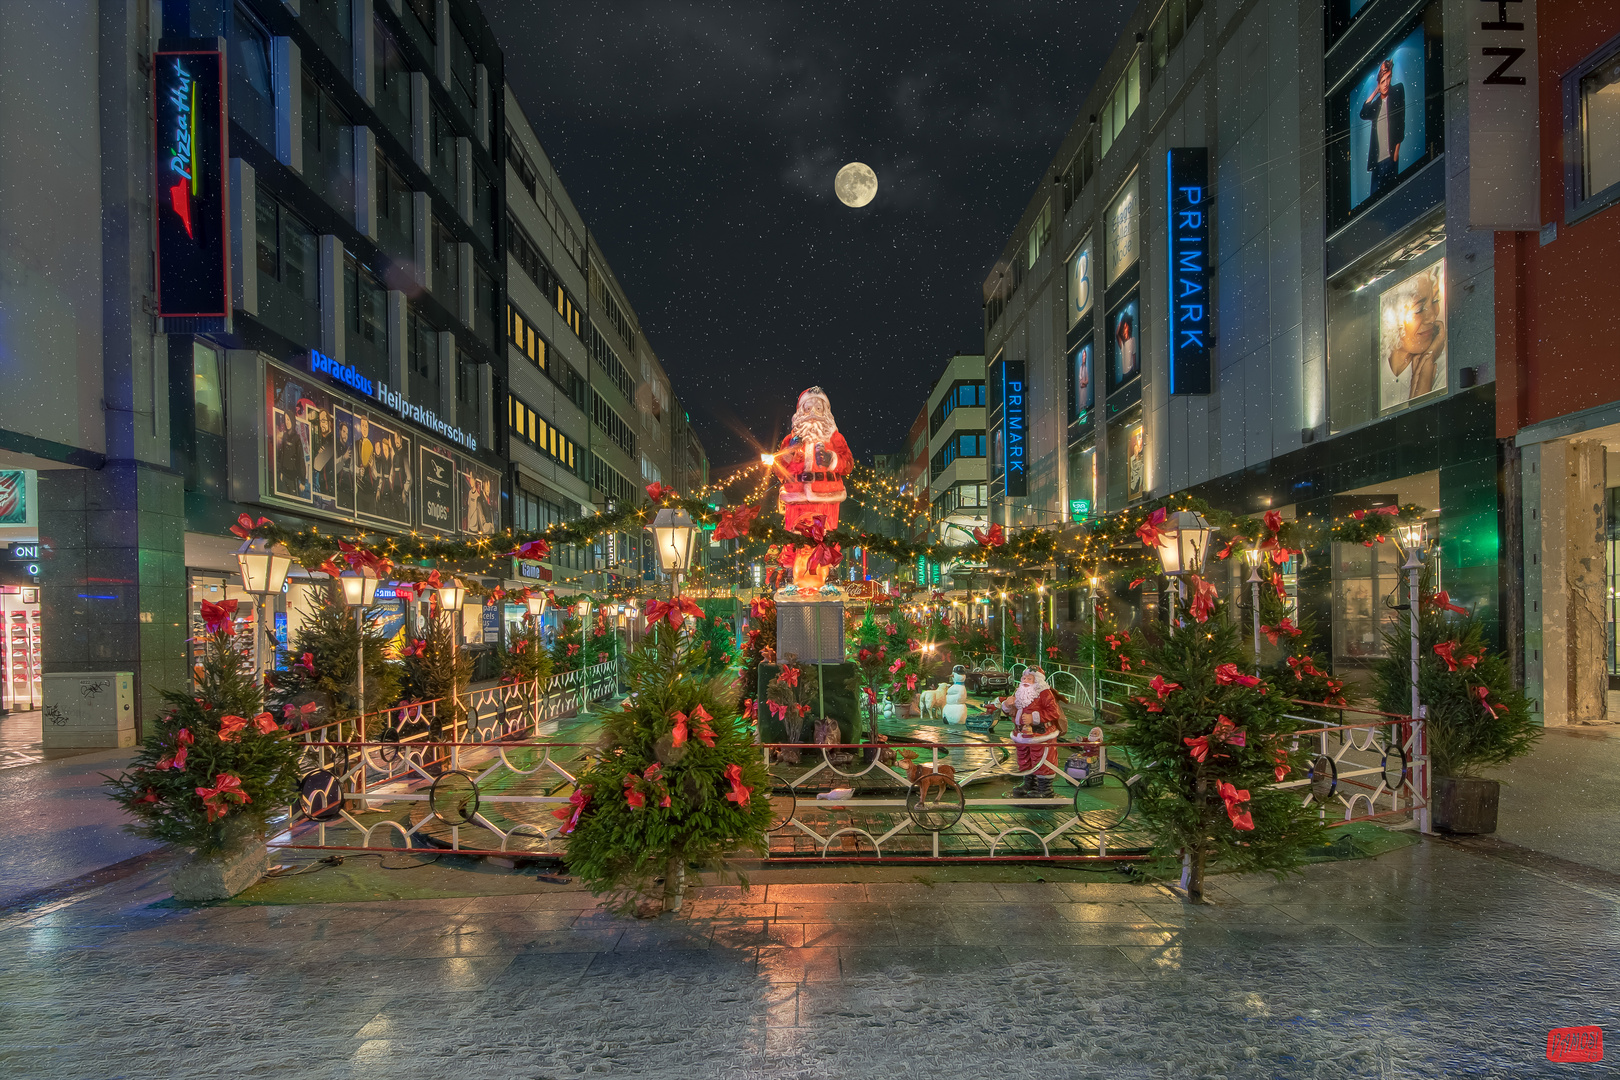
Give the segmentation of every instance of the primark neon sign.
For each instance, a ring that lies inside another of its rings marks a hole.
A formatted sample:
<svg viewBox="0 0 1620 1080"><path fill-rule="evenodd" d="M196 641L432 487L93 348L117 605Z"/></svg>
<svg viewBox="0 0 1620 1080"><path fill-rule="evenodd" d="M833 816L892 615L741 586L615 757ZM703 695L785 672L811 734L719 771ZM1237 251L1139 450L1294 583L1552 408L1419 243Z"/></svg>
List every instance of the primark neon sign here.
<svg viewBox="0 0 1620 1080"><path fill-rule="evenodd" d="M1212 391L1210 340L1210 193L1208 183L1208 149L1203 147L1169 148L1167 155L1169 226L1168 245L1170 327L1169 342L1169 382L1171 395L1203 395Z"/></svg>
<svg viewBox="0 0 1620 1080"><path fill-rule="evenodd" d="M403 394L389 388L386 384L367 378L354 368L314 350L310 350L309 369L378 402L392 412L424 427L469 451L476 451L478 447L476 437L438 418L433 411L411 403Z"/></svg>

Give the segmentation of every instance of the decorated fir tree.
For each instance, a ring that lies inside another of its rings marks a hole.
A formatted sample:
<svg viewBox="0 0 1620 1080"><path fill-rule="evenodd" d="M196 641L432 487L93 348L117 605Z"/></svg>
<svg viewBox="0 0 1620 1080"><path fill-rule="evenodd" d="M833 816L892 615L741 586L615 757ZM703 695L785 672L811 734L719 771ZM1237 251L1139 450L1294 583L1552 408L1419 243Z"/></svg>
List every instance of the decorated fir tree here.
<svg viewBox="0 0 1620 1080"><path fill-rule="evenodd" d="M776 605L768 596L750 601L749 617L751 625L744 635L740 652L741 672L739 683L745 716L757 724L759 716L758 681L760 664L776 664Z"/></svg>
<svg viewBox="0 0 1620 1080"><path fill-rule="evenodd" d="M561 620L554 635L550 651L554 675L578 671L584 664L584 653L586 642L581 629L581 621L575 614L570 614Z"/></svg>
<svg viewBox="0 0 1620 1080"><path fill-rule="evenodd" d="M1183 859L1185 885L1190 896L1201 899L1205 872L1215 867L1240 872L1268 872L1281 876L1324 842L1317 808L1304 806L1299 791L1277 788L1277 783L1305 776L1309 754L1305 748L1291 749L1296 722L1285 717L1289 702L1283 690L1248 672L1235 628L1223 620L1191 621L1146 647L1137 669L1152 680L1125 705L1128 727L1112 741L1129 755L1139 776L1133 804L1152 829L1158 853Z"/></svg>
<svg viewBox="0 0 1620 1080"><path fill-rule="evenodd" d="M1448 593L1424 593L1420 599L1418 692L1420 702L1425 706L1430 759L1435 777L1471 777L1530 751L1543 730L1533 719L1526 696L1514 685L1508 661L1504 654L1490 652L1480 618L1451 603ZM1386 655L1375 667L1375 693L1379 710L1409 715L1411 711L1410 650L1410 621L1403 617L1385 632Z"/></svg>
<svg viewBox="0 0 1620 1080"><path fill-rule="evenodd" d="M470 681L473 666L470 656L456 643L452 613L437 611L435 607L426 622L421 634L408 642L402 650L404 699L419 702L438 702L430 728L431 737L436 740L448 738L454 722L464 719L465 709L462 698Z"/></svg>
<svg viewBox="0 0 1620 1080"><path fill-rule="evenodd" d="M1302 613L1288 614L1280 576L1259 585L1261 647L1260 658L1264 672L1284 694L1300 702L1315 703L1299 705L1291 711L1317 719L1337 721L1338 711L1327 706L1347 705L1344 681L1328 674L1328 660L1316 650L1315 620ZM1252 635L1248 641L1252 653Z"/></svg>
<svg viewBox="0 0 1620 1080"><path fill-rule="evenodd" d="M738 656L731 620L719 614L712 614L706 611L703 617L695 621L694 645L700 650L694 656L697 673L706 678L719 676L728 673Z"/></svg>
<svg viewBox="0 0 1620 1080"><path fill-rule="evenodd" d="M660 895L665 911L681 908L688 867L724 871L727 857L740 850L764 854L770 817L770 779L747 727L738 714L736 689L724 678L704 679L695 674L690 648L679 631L659 622L648 646L630 656L630 695L619 709L605 715L600 755L580 773L570 806L557 812L568 840L566 863L596 895L607 894L622 911Z"/></svg>
<svg viewBox="0 0 1620 1080"><path fill-rule="evenodd" d="M543 687L549 680L553 672L553 652L544 643L542 627L538 618L526 617L519 632L512 636L502 657L502 678L503 682L538 683Z"/></svg>
<svg viewBox="0 0 1620 1080"><path fill-rule="evenodd" d="M188 848L205 857L232 851L265 835L270 817L282 811L298 797L300 744L290 739L271 713L262 711L259 689L243 670L228 622L208 627L194 687L163 692L165 706L153 723L131 767L119 776L107 778L110 795L135 819L128 829L140 836Z"/></svg>
<svg viewBox="0 0 1620 1080"><path fill-rule="evenodd" d="M327 715L335 719L353 718L357 713L357 670L361 632L353 610L344 605L333 584L329 584L324 595L293 633L291 646L285 654L286 670L275 673L271 696L279 709L314 692L327 701ZM365 713L370 713L392 707L400 698L399 666L389 661L387 651L388 642L379 628L366 624L364 631Z"/></svg>

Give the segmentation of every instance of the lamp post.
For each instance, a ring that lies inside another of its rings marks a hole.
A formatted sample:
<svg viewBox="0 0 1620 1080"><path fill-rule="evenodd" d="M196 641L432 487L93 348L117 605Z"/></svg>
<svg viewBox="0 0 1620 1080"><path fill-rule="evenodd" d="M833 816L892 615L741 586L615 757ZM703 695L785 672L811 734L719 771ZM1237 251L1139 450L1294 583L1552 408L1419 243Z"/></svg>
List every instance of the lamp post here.
<svg viewBox="0 0 1620 1080"><path fill-rule="evenodd" d="M1006 591L1000 591L999 595L1001 603L998 618L1000 625L1001 651L1001 667L1003 671L1007 670L1006 659L1006 615L1007 609L1006 605L1007 595Z"/></svg>
<svg viewBox="0 0 1620 1080"><path fill-rule="evenodd" d="M1250 569L1248 581L1251 593L1255 671L1258 676L1260 665L1260 632L1259 591L1262 580L1258 570L1264 558L1264 552L1257 546L1252 546L1244 551L1244 558Z"/></svg>
<svg viewBox="0 0 1620 1080"><path fill-rule="evenodd" d="M537 654L538 650L540 633L540 620L543 615L548 603L548 596L542 591L529 590L525 598L526 604L531 626L531 654Z"/></svg>
<svg viewBox="0 0 1620 1080"><path fill-rule="evenodd" d="M1100 703L1098 697L1100 690L1100 677L1096 644L1097 616L1097 592L1100 581L1100 576L1092 576L1090 580L1091 594L1091 623L1093 683L1092 706L1096 716L1101 717Z"/></svg>
<svg viewBox="0 0 1620 1080"><path fill-rule="evenodd" d="M1410 633L1410 673L1411 715L1416 719L1420 717L1419 691L1418 687L1420 647L1419 635L1420 621L1420 577L1423 566L1423 557L1426 540L1425 524L1420 520L1401 527L1398 533L1407 558L1401 568L1408 574Z"/></svg>
<svg viewBox="0 0 1620 1080"><path fill-rule="evenodd" d="M363 718L365 709L364 688L364 612L373 602L378 582L377 578L352 569L343 571L339 576L339 583L342 589L345 603L353 612L357 630L357 720L361 742L364 736Z"/></svg>
<svg viewBox="0 0 1620 1080"><path fill-rule="evenodd" d="M1201 515L1191 510L1181 510L1169 515L1159 537L1158 552L1164 574L1173 579L1179 595L1182 576L1190 573L1195 575L1201 572L1209 537L1212 531L1208 521ZM1172 599L1167 606L1171 628L1175 626L1175 605Z"/></svg>
<svg viewBox="0 0 1620 1080"><path fill-rule="evenodd" d="M694 538L697 530L685 509L666 507L658 511L651 525L646 527L646 531L651 534L662 569L672 577L673 596L679 597L680 593L680 577L690 563Z"/></svg>
<svg viewBox="0 0 1620 1080"><path fill-rule="evenodd" d="M237 556L243 589L255 598L255 624L253 657L255 677L261 679L264 668L262 660L261 642L264 631L264 602L266 597L279 593L283 590L292 561L289 555L273 553L269 542L262 538L250 538L238 549Z"/></svg>
<svg viewBox="0 0 1620 1080"><path fill-rule="evenodd" d="M1044 658L1044 626L1046 615L1046 601L1044 583L1037 587L1038 617L1038 646L1035 658L1038 665L1043 664Z"/></svg>

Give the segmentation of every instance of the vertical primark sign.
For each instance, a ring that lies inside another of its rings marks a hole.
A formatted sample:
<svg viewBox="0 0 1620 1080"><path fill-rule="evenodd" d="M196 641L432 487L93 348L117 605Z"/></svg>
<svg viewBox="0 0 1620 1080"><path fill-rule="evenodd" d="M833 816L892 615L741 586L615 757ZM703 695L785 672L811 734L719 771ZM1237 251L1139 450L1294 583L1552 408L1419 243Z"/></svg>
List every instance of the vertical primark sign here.
<svg viewBox="0 0 1620 1080"><path fill-rule="evenodd" d="M156 270L159 314L166 318L225 318L230 314L229 263L224 133L225 95L223 54L216 49L160 51L154 57L154 164L156 204Z"/></svg>
<svg viewBox="0 0 1620 1080"><path fill-rule="evenodd" d="M1025 362L1021 361L1004 361L1002 368L1002 417L1005 487L1007 497L1027 497L1027 399L1025 377Z"/></svg>
<svg viewBox="0 0 1620 1080"><path fill-rule="evenodd" d="M1204 147L1170 148L1167 153L1169 305L1169 378L1171 395L1208 395L1212 389L1210 346L1210 193L1208 185L1208 150Z"/></svg>

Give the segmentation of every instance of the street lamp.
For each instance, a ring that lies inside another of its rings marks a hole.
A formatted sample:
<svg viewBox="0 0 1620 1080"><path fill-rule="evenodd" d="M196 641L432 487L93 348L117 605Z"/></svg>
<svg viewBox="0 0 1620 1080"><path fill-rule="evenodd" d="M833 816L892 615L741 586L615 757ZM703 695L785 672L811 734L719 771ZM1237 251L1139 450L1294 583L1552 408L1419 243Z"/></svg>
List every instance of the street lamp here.
<svg viewBox="0 0 1620 1080"><path fill-rule="evenodd" d="M1160 534L1157 551L1164 574L1175 579L1179 595L1182 576L1190 573L1196 575L1202 570L1208 540L1212 530L1207 520L1195 511L1183 510L1169 515ZM1171 627L1175 626L1175 605L1173 599L1166 605Z"/></svg>
<svg viewBox="0 0 1620 1080"><path fill-rule="evenodd" d="M255 677L262 677L263 668L261 642L264 631L264 601L266 597L279 593L283 590L292 561L290 556L273 552L269 541L263 538L248 538L238 550L237 557L243 589L254 597L255 609L254 658Z"/></svg>
<svg viewBox="0 0 1620 1080"><path fill-rule="evenodd" d="M1419 636L1420 620L1420 580L1426 544L1426 525L1421 519L1399 527L1397 534L1407 557L1401 568L1407 572L1409 593L1410 641L1410 680L1411 714L1415 719L1421 715L1418 689L1420 644Z"/></svg>
<svg viewBox="0 0 1620 1080"><path fill-rule="evenodd" d="M545 592L531 589L526 592L525 601L530 620L531 654L537 654L539 649L540 627L539 621L547 606L549 598Z"/></svg>
<svg viewBox="0 0 1620 1080"><path fill-rule="evenodd" d="M659 510L652 524L645 529L652 535L662 570L672 576L675 596L679 595L681 574L687 569L691 558L694 537L698 531L685 509L667 507Z"/></svg>
<svg viewBox="0 0 1620 1080"><path fill-rule="evenodd" d="M338 577L343 593L345 604L353 611L357 630L357 721L362 742L364 735L364 614L364 609L372 605L378 582L376 577L352 569L343 571Z"/></svg>
<svg viewBox="0 0 1620 1080"><path fill-rule="evenodd" d="M458 579L452 578L437 588L438 599L441 609L450 612L460 611L464 605L465 599L465 588Z"/></svg>
<svg viewBox="0 0 1620 1080"><path fill-rule="evenodd" d="M1261 627L1259 607L1259 590L1262 580L1259 571L1265 557L1265 552L1257 546L1251 546L1244 551L1244 559L1250 569L1248 581L1251 588L1251 594L1253 625L1253 635L1256 673L1258 676L1260 664L1260 639Z"/></svg>

